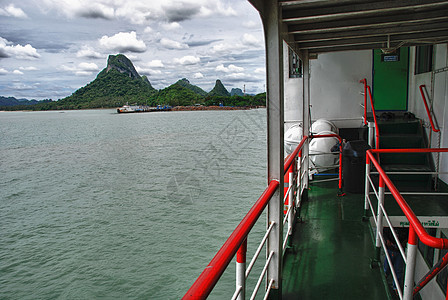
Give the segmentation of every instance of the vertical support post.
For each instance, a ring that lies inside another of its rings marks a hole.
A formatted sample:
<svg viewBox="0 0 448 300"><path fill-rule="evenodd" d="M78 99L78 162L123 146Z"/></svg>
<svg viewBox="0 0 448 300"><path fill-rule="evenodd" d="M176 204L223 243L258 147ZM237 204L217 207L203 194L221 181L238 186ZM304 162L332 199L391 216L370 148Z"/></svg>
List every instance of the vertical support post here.
<svg viewBox="0 0 448 300"><path fill-rule="evenodd" d="M309 136L309 131L311 123L310 108L310 72L309 57L308 50L304 50L302 59L303 63L303 114L302 112L303 118L303 136ZM304 145L302 154L305 159L304 166L307 175L304 178L305 188L308 188L309 184L309 140L307 140Z"/></svg>
<svg viewBox="0 0 448 300"><path fill-rule="evenodd" d="M284 86L283 62L283 40L281 37L282 28L281 19L281 10L277 0L264 1L261 13L264 28L266 48L267 94L267 127L268 161L268 183L272 180L279 180L280 187L284 187L284 173L283 169L284 159L284 94L283 86ZM267 256L273 251L273 256L267 269L267 282L273 281L272 287L269 297L272 299L281 299L281 284L283 252L283 200L284 188L279 188L272 197L267 208L267 228L271 224L275 224L268 238L266 248Z"/></svg>
<svg viewBox="0 0 448 300"><path fill-rule="evenodd" d="M368 122L368 142L369 146L373 149L375 148L374 145L374 137L375 133L374 128L374 122Z"/></svg>
<svg viewBox="0 0 448 300"><path fill-rule="evenodd" d="M407 249L406 267L405 276L404 288L403 299L406 300L412 300L413 298L414 283L415 269L417 250L418 237L412 225L410 225L409 229L409 233Z"/></svg>
<svg viewBox="0 0 448 300"><path fill-rule="evenodd" d="M446 296L446 300L448 300L448 280L447 283L447 287L445 292Z"/></svg>
<svg viewBox="0 0 448 300"><path fill-rule="evenodd" d="M446 296L446 300L448 300L448 280L447 283L447 287L445 292Z"/></svg>
<svg viewBox="0 0 448 300"><path fill-rule="evenodd" d="M381 207L382 206L384 205L385 185L384 179L380 176L379 183L379 195L377 213L377 217L376 238L376 248L375 259L378 263L380 262L380 258L381 242L380 233L382 236L383 230L383 215Z"/></svg>
<svg viewBox="0 0 448 300"><path fill-rule="evenodd" d="M302 186L303 188L301 175L302 173L302 151L300 150L298 155L297 166L297 191L296 204L298 209L301 205L302 193Z"/></svg>
<svg viewBox="0 0 448 300"><path fill-rule="evenodd" d="M365 78L364 80L361 81L364 83L364 124L367 125L367 83Z"/></svg>
<svg viewBox="0 0 448 300"><path fill-rule="evenodd" d="M246 278L245 274L246 270L246 264L247 242L247 238L246 238L240 247L237 252L236 271L236 287L237 291L241 286L241 291L238 297L237 296L237 300L245 300L246 282Z"/></svg>
<svg viewBox="0 0 448 300"><path fill-rule="evenodd" d="M369 208L369 203L368 199L370 191L370 181L369 181L371 165L370 164L370 160L368 156L366 156L366 165L365 188L365 195L364 212L363 221L367 221L369 213L368 213L370 206Z"/></svg>
<svg viewBox="0 0 448 300"><path fill-rule="evenodd" d="M294 195L295 190L294 177L295 172L293 171L296 169L294 165L296 160L294 160L294 162L292 166L291 167L292 171L289 174L290 191L288 197L288 244L290 240L290 236L292 235L292 230L294 215L295 206Z"/></svg>

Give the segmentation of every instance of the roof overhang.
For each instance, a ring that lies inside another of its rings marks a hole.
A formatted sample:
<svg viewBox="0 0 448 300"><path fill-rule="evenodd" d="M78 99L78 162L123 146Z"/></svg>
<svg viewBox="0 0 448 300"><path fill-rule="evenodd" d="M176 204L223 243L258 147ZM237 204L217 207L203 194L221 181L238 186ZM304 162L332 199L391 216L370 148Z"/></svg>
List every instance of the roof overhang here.
<svg viewBox="0 0 448 300"><path fill-rule="evenodd" d="M277 0L281 10L281 21L283 25L285 39L292 48L299 52L306 49L311 56L327 52L354 50L381 49L386 52L405 46L444 43L448 42L448 1L432 0L390 0L384 1L368 0ZM263 15L262 8L264 2L273 0L249 0Z"/></svg>

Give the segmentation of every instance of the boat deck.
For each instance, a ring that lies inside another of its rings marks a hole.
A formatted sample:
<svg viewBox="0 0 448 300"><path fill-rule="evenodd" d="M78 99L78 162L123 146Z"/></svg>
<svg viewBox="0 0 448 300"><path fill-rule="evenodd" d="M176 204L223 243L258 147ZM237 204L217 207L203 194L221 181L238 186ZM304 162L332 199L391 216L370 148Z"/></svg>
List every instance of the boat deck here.
<svg viewBox="0 0 448 300"><path fill-rule="evenodd" d="M351 194L341 197L337 197L337 184L333 182L311 183L308 200L302 204L301 217L301 223L297 223L291 242L291 247L287 251L284 258L283 280L283 299L393 299L389 292L380 268L370 269L370 262L374 255L374 244L369 223L362 221L363 207L363 195Z"/></svg>

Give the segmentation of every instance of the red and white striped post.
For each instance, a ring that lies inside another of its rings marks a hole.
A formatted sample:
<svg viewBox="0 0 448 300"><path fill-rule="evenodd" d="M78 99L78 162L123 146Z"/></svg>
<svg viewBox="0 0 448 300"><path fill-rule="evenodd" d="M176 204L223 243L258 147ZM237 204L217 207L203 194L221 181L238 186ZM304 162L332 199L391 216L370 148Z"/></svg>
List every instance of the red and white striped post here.
<svg viewBox="0 0 448 300"><path fill-rule="evenodd" d="M417 250L418 241L418 237L413 227L410 223L409 230L409 235L408 239L406 265L405 278L404 287L403 300L412 300L413 298L414 284L415 270Z"/></svg>
<svg viewBox="0 0 448 300"><path fill-rule="evenodd" d="M244 300L245 298L246 284L246 264L247 242L247 237L243 242L239 248L237 252L236 267L236 290L241 289L240 293L236 299L239 300Z"/></svg>

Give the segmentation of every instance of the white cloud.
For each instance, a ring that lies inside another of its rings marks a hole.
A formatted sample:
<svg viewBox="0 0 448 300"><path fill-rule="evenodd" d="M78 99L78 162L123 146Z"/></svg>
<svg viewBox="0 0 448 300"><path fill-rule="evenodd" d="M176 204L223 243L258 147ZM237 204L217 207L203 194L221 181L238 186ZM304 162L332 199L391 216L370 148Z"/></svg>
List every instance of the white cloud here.
<svg viewBox="0 0 448 300"><path fill-rule="evenodd" d="M246 33L246 34L243 35L242 40L243 45L247 46L260 47L262 44L260 40L254 36Z"/></svg>
<svg viewBox="0 0 448 300"><path fill-rule="evenodd" d="M88 46L83 46L76 54L77 57L80 58L102 58L105 56L96 51L92 48Z"/></svg>
<svg viewBox="0 0 448 300"><path fill-rule="evenodd" d="M170 23L166 23L161 25L163 29L168 30L166 31L171 31L180 29L183 27L177 22L174 22Z"/></svg>
<svg viewBox="0 0 448 300"><path fill-rule="evenodd" d="M152 1L147 1L150 3L145 3L145 1L139 1L133 0L135 1L122 1L117 5L115 13L116 17L121 18L127 20L131 23L141 25L145 24L149 19L154 18L157 13L154 9Z"/></svg>
<svg viewBox="0 0 448 300"><path fill-rule="evenodd" d="M196 73L192 76L196 79L200 79L205 77L204 76L202 73L198 72Z"/></svg>
<svg viewBox="0 0 448 300"><path fill-rule="evenodd" d="M237 51L244 50L248 50L249 47L258 48L263 47L263 41L251 34L245 33L239 40L232 43L219 43L214 45L210 50L210 54L216 54L220 55L227 54Z"/></svg>
<svg viewBox="0 0 448 300"><path fill-rule="evenodd" d="M242 73L231 73L233 74L229 74L224 77L227 79L237 79L239 80L244 79L248 77L246 74Z"/></svg>
<svg viewBox="0 0 448 300"><path fill-rule="evenodd" d="M39 70L38 68L31 66L27 67L19 67L20 70L27 71L35 71Z"/></svg>
<svg viewBox="0 0 448 300"><path fill-rule="evenodd" d="M148 76L154 75L158 75L162 74L162 71L160 70L155 70L151 68L147 68L136 66L135 67L137 71L140 75L150 75Z"/></svg>
<svg viewBox="0 0 448 300"><path fill-rule="evenodd" d="M216 71L227 73L231 73L240 72L244 71L244 68L235 66L236 65L231 64L227 67L225 67L222 63L215 68Z"/></svg>
<svg viewBox="0 0 448 300"><path fill-rule="evenodd" d="M42 0L43 4L49 9L54 9L71 18L78 17L111 19L113 18L126 20L133 24L143 25L152 20L170 22L180 22L191 19L195 17L205 18L221 16L236 16L237 12L233 8L232 4L224 4L222 0L184 0L180 1L176 0L153 1L141 0L126 1L118 0L103 0L99 3L95 1L87 0Z"/></svg>
<svg viewBox="0 0 448 300"><path fill-rule="evenodd" d="M266 69L264 68L256 68L254 72L254 73L259 74L264 74L266 73Z"/></svg>
<svg viewBox="0 0 448 300"><path fill-rule="evenodd" d="M160 40L160 44L164 47L168 49L187 49L189 48L187 44L178 42L167 38L163 38Z"/></svg>
<svg viewBox="0 0 448 300"><path fill-rule="evenodd" d="M23 75L24 73L19 70L18 71L17 69L12 72L14 75Z"/></svg>
<svg viewBox="0 0 448 300"><path fill-rule="evenodd" d="M234 45L227 43L221 43L214 45L211 50L212 53L222 54L226 53L231 52L231 51L236 49L235 45Z"/></svg>
<svg viewBox="0 0 448 300"><path fill-rule="evenodd" d="M99 3L92 1L84 1L83 5L81 5L77 8L75 12L77 16L86 17L84 18L105 19L109 19L107 20L113 19L115 15L115 11L114 8L108 6L101 3Z"/></svg>
<svg viewBox="0 0 448 300"><path fill-rule="evenodd" d="M141 60L139 56L131 54L126 54L126 57L132 61L133 62L139 61Z"/></svg>
<svg viewBox="0 0 448 300"><path fill-rule="evenodd" d="M246 28L250 29L254 29L261 28L261 24L251 20L249 21L244 21L242 25Z"/></svg>
<svg viewBox="0 0 448 300"><path fill-rule="evenodd" d="M14 57L18 59L24 59L28 60L35 59L39 58L40 56L35 48L34 48L29 44L23 46L19 44L17 45L12 45L12 43L5 39L0 37L0 58L13 57Z"/></svg>
<svg viewBox="0 0 448 300"><path fill-rule="evenodd" d="M43 4L47 6L50 9L56 9L56 10L70 18L80 17L96 19L111 19L115 17L115 10L112 3L106 3L112 1L103 1L100 3L96 1L86 0L42 0Z"/></svg>
<svg viewBox="0 0 448 300"><path fill-rule="evenodd" d="M10 17L23 18L27 18L27 16L21 8L17 8L13 5L15 4L9 4L9 5L3 8L0 8L0 15Z"/></svg>
<svg viewBox="0 0 448 300"><path fill-rule="evenodd" d="M210 5L206 5L202 6L200 12L200 16L207 17L215 15L230 16L236 16L237 14L235 10L230 5L227 7L224 6L221 1L209 1Z"/></svg>
<svg viewBox="0 0 448 300"><path fill-rule="evenodd" d="M144 33L149 33L153 32L153 30L150 26L147 26L146 28L145 26Z"/></svg>
<svg viewBox="0 0 448 300"><path fill-rule="evenodd" d="M163 62L160 60L153 60L148 63L147 64L148 67L157 68L163 68L164 66Z"/></svg>
<svg viewBox="0 0 448 300"><path fill-rule="evenodd" d="M108 50L112 50L120 52L137 52L141 53L146 51L146 44L141 40L137 39L136 31L130 32L121 32L114 35L110 37L105 35L99 41L100 45Z"/></svg>
<svg viewBox="0 0 448 300"><path fill-rule="evenodd" d="M94 74L92 73L99 70L99 68L95 63L91 63L83 62L81 63L80 63L76 66L71 66L73 67L62 65L61 68L63 70L68 71L73 73L78 76L86 76Z"/></svg>
<svg viewBox="0 0 448 300"><path fill-rule="evenodd" d="M174 60L175 63L183 65L194 65L199 63L200 62L200 58L199 57L191 56L185 56L181 58L180 59L176 58Z"/></svg>
<svg viewBox="0 0 448 300"><path fill-rule="evenodd" d="M0 75L4 75L8 73L10 73L5 69L0 67Z"/></svg>
<svg viewBox="0 0 448 300"><path fill-rule="evenodd" d="M95 63L91 63L83 62L78 65L78 68L84 71L95 71L99 70L99 68Z"/></svg>

